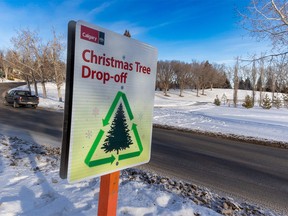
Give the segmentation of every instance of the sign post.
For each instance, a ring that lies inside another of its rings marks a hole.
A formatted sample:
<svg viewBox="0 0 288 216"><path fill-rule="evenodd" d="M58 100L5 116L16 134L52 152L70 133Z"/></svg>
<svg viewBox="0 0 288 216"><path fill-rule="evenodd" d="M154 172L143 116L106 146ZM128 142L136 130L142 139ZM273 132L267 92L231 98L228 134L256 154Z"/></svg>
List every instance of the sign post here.
<svg viewBox="0 0 288 216"><path fill-rule="evenodd" d="M120 171L116 171L116 172L108 174L101 176L100 187L99 197L98 206L98 216L112 216L116 215L117 205L118 193L119 181Z"/></svg>
<svg viewBox="0 0 288 216"><path fill-rule="evenodd" d="M157 62L157 50L153 47L138 41L82 21L71 21L68 26L68 41L66 87L63 132L60 174L61 178L67 178L70 183L101 176L101 188L99 202L101 215L113 215L116 210L117 202L119 171L127 168L146 163L150 160L151 150L152 128L154 96ZM106 210L101 208L107 204Z"/></svg>

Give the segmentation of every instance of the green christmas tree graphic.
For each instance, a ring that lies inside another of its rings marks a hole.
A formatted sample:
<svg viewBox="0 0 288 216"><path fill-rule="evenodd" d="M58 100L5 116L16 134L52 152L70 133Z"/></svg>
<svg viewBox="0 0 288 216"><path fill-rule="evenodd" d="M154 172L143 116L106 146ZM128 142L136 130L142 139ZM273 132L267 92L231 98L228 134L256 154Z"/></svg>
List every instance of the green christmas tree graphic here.
<svg viewBox="0 0 288 216"><path fill-rule="evenodd" d="M132 143L131 137L130 137L129 133L130 131L127 124L125 114L124 112L122 103L121 102L116 112L113 122L112 122L110 130L109 130L103 145L100 149L104 149L105 153L116 151L118 155L120 150L124 150L127 148L129 148Z"/></svg>

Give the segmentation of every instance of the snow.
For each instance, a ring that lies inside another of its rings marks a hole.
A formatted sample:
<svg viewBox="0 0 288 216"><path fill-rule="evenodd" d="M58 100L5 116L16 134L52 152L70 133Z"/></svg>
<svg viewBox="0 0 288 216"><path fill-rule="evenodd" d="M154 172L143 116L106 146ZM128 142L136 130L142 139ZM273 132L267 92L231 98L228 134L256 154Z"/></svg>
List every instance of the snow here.
<svg viewBox="0 0 288 216"><path fill-rule="evenodd" d="M98 198L100 182L99 178L94 179L73 184L68 184L67 181L59 178L59 150L41 146L37 144L25 141L16 137L8 137L0 134L0 171L1 175L0 184L0 215L27 215L31 216L46 215L96 215L98 207ZM191 200L173 193L163 190L160 186L150 185L144 182L139 178L133 181L130 180L128 175L122 174L119 187L117 215L133 215L138 216L143 215L193 215L197 213L201 215L219 215L214 211L204 207L198 206Z"/></svg>
<svg viewBox="0 0 288 216"><path fill-rule="evenodd" d="M0 215L79 215L96 215L98 207L99 178L68 185L67 180L59 179L59 149L41 145L23 140L20 133L17 137L10 137L4 134L0 134ZM248 137L261 140L270 140L282 142L286 144L288 136L288 108L265 110L258 106L251 109L245 109L240 105L236 109L228 102L232 100L232 90L214 89L205 91L206 95L197 97L195 91L188 90L184 91L184 97L179 97L177 89L169 91L169 98L159 91L155 92L154 124L198 131ZM133 175L127 171L121 172L118 201L117 215L144 215L165 215L178 216L209 215L214 216L218 214L216 209L203 205L198 205L195 201L196 196L188 197L172 189L168 190L164 184L151 184L144 180L143 173ZM64 103L58 101L56 87L53 83L48 83L46 87L48 95L47 99L40 98L40 102L39 107L54 109L63 111ZM198 192L203 198L203 194L209 196L211 200L226 200L206 189L198 189L202 192ZM212 104L217 94L221 99L224 93L229 100L226 104L219 107ZM242 99L250 92L244 91L239 91L239 98ZM264 215L275 215L268 211L257 210ZM236 206L241 205L230 199L229 203L234 202ZM39 87L40 97L43 95ZM62 92L64 99L64 86Z"/></svg>
<svg viewBox="0 0 288 216"><path fill-rule="evenodd" d="M154 116L154 124L170 126L177 128L186 129L197 131L228 135L240 137L248 137L251 139L267 141L280 142L287 146L288 134L288 109L283 107L279 109L274 107L269 110L264 109L257 104L257 102L255 108L249 109L242 107L243 100L247 94L251 95L251 92L242 90L238 90L239 103L236 109L232 104L233 90L214 89L205 91L206 95L204 96L196 97L196 92L189 90L184 92L184 97L179 97L179 91L173 90L169 92L169 97L163 95L163 93L158 91L155 95ZM222 106L214 106L213 102L217 94L220 100L225 93L229 103L224 104L222 100ZM256 102L259 97L259 92L257 92Z"/></svg>

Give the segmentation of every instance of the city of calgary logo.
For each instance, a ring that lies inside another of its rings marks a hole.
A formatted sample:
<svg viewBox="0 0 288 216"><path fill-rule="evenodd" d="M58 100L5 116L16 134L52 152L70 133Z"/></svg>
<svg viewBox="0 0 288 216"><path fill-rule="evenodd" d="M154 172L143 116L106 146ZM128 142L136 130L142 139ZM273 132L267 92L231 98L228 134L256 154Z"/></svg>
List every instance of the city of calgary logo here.
<svg viewBox="0 0 288 216"><path fill-rule="evenodd" d="M81 25L81 39L82 39L99 44L104 45L105 39L105 33L100 31L98 31L94 29Z"/></svg>

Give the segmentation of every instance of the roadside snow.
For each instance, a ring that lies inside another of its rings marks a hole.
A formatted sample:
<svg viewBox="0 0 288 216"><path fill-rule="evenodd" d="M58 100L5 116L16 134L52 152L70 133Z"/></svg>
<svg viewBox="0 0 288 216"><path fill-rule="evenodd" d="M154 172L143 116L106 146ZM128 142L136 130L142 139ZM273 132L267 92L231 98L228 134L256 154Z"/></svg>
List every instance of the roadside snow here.
<svg viewBox="0 0 288 216"><path fill-rule="evenodd" d="M10 216L21 215L26 216L75 215L96 215L98 208L98 200L100 180L97 178L73 184L68 184L67 181L59 178L59 170L60 148L45 147L37 144L25 141L17 137L8 137L0 134L0 215ZM221 214L226 215L261 215L273 216L273 213L245 203L238 203L231 198L221 197L212 193L207 189L199 187L193 184L182 182L178 182L168 178L134 169L129 169L121 171L118 201L117 216L142 216L146 215L181 216L216 216Z"/></svg>
<svg viewBox="0 0 288 216"><path fill-rule="evenodd" d="M59 179L59 163L60 153L59 149L45 147L24 141L16 137L7 137L0 134L0 150L1 154L0 159L0 174L1 172L0 187L0 215L27 215L31 216L35 215L96 215L98 206L99 182L99 178L69 185L66 180ZM117 215L134 215L136 216L148 214L155 215L193 215L197 214L204 215L219 215L212 210L204 207L197 206L192 200L166 191L155 185L150 185L138 177L137 179L131 180L129 173L124 171L121 177L119 190L118 207Z"/></svg>

